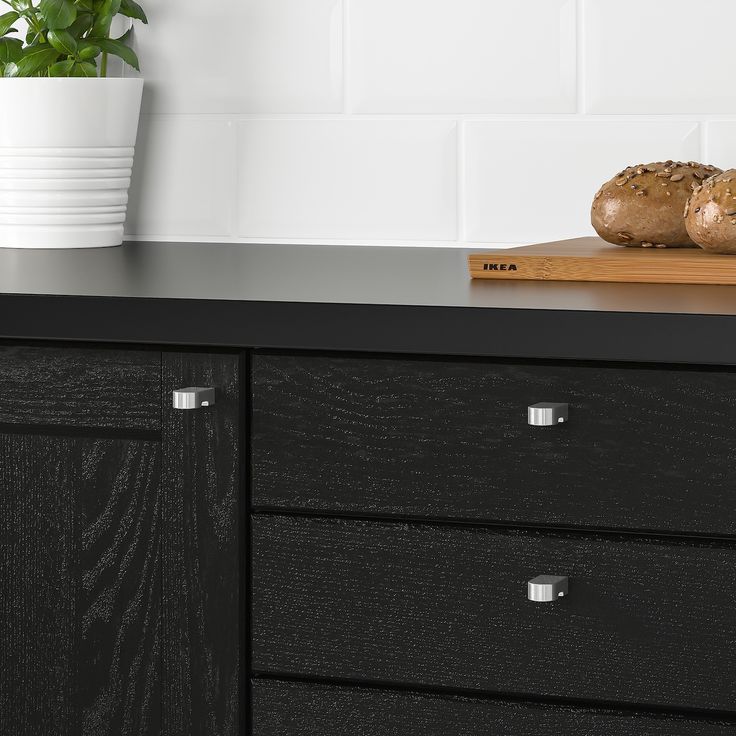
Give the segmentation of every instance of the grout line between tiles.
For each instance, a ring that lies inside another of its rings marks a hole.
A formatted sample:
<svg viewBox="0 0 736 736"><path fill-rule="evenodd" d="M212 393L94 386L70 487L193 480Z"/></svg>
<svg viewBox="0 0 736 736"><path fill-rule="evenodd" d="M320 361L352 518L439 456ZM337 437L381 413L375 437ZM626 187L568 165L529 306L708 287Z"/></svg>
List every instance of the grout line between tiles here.
<svg viewBox="0 0 736 736"><path fill-rule="evenodd" d="M350 42L350 0L341 0L342 19L342 52L341 56L342 76L342 109L343 115L349 115L351 110L350 91Z"/></svg>
<svg viewBox="0 0 736 736"><path fill-rule="evenodd" d="M240 126L236 120L230 119L228 124L230 129L230 143L231 149L230 164L232 168L229 174L231 184L228 202L229 211L228 213L229 231L230 237L236 237L239 229L239 216L238 218L240 195L239 197L241 168L240 161Z"/></svg>
<svg viewBox="0 0 736 736"><path fill-rule="evenodd" d="M464 242L467 238L466 229L466 212L465 208L466 186L466 124L460 120L456 120L456 127L456 236L460 242Z"/></svg>
<svg viewBox="0 0 736 736"><path fill-rule="evenodd" d="M178 242L182 243L193 242L209 243L214 245L223 244L288 245L320 246L339 245L349 247L403 247L440 248L455 247L469 249L516 247L531 244L531 241L475 242L466 242L458 240L449 240L433 241L424 239L410 240L365 240L346 237L345 239L333 238L317 239L311 238L233 237L184 234L170 233L172 234L125 234L125 240L131 242L141 242L160 243Z"/></svg>
<svg viewBox="0 0 736 736"><path fill-rule="evenodd" d="M587 101L585 97L585 83L586 63L585 48L584 25L584 0L576 0L576 19L575 17L576 28L576 111L579 116L585 114Z"/></svg>
<svg viewBox="0 0 736 736"><path fill-rule="evenodd" d="M618 115L602 114L552 113L534 113L348 113L350 118L362 120L411 121L415 120L430 121L462 121L485 122L590 122L642 123L711 122L736 122L736 114L700 114L696 113L682 114L624 114ZM191 112L172 113L156 112L142 112L141 118L208 120L259 121L328 121L345 120L346 112L287 113L259 113L215 112L211 113Z"/></svg>
<svg viewBox="0 0 736 736"><path fill-rule="evenodd" d="M707 164L711 163L705 159L710 156L709 155L708 125L705 121L701 121L699 125L699 132L700 156L699 160Z"/></svg>

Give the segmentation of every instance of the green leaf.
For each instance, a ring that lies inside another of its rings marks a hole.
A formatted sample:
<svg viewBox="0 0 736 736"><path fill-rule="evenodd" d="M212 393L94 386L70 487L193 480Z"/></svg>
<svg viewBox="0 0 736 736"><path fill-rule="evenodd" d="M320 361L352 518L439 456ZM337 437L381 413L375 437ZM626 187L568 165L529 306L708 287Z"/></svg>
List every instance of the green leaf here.
<svg viewBox="0 0 736 736"><path fill-rule="evenodd" d="M80 38L85 33L90 30L93 24L93 14L86 12L78 14L77 18L71 26L67 30L76 38Z"/></svg>
<svg viewBox="0 0 736 736"><path fill-rule="evenodd" d="M20 18L20 14L14 11L10 11L0 16L0 36L3 36L11 31L16 32L16 29L12 29L12 25Z"/></svg>
<svg viewBox="0 0 736 736"><path fill-rule="evenodd" d="M100 46L85 41L80 41L78 47L77 59L85 61L96 58L101 52Z"/></svg>
<svg viewBox="0 0 736 736"><path fill-rule="evenodd" d="M77 42L73 36L68 31L62 30L52 30L48 32L47 38L50 45L60 53L69 56L74 56L77 52Z"/></svg>
<svg viewBox="0 0 736 736"><path fill-rule="evenodd" d="M108 38L111 24L113 19L118 13L120 8L121 0L103 0L96 12L96 18L93 26L90 35L99 38Z"/></svg>
<svg viewBox="0 0 736 736"><path fill-rule="evenodd" d="M14 64L10 64L6 67L5 76L24 77L33 76L46 69L57 61L59 54L57 50L45 44L37 46L29 47L23 50L22 58ZM10 67L14 67L10 74L9 71Z"/></svg>
<svg viewBox="0 0 736 736"><path fill-rule="evenodd" d="M56 63L49 67L48 74L52 77L70 77L75 64L75 62L72 58Z"/></svg>
<svg viewBox="0 0 736 736"><path fill-rule="evenodd" d="M130 18L142 21L145 25L149 22L144 11L140 5L134 0L121 0L120 8L119 12L123 15Z"/></svg>
<svg viewBox="0 0 736 736"><path fill-rule="evenodd" d="M105 38L109 36L110 28L114 16L109 13L104 13L96 16L95 20L89 35L92 36Z"/></svg>
<svg viewBox="0 0 736 736"><path fill-rule="evenodd" d="M137 55L131 48L125 45L124 40L127 40L128 34L126 34L119 39L89 38L90 42L100 47L103 52L114 55L120 58L125 62L136 70L140 72L139 61Z"/></svg>
<svg viewBox="0 0 736 736"><path fill-rule="evenodd" d="M12 62L17 62L22 56L22 41L18 39L8 38L0 38L0 63L5 64Z"/></svg>
<svg viewBox="0 0 736 736"><path fill-rule="evenodd" d="M12 8L20 13L28 9L31 5L31 0L6 0L7 4L9 4Z"/></svg>
<svg viewBox="0 0 736 736"><path fill-rule="evenodd" d="M47 27L52 30L65 29L69 27L75 20L77 16L77 8L71 0L41 0L39 9Z"/></svg>
<svg viewBox="0 0 736 736"><path fill-rule="evenodd" d="M93 13L94 11L94 4L93 0L76 0L76 4L78 8L88 12Z"/></svg>
<svg viewBox="0 0 736 736"><path fill-rule="evenodd" d="M95 64L90 62L75 62L71 72L70 76L75 77L97 77L97 68Z"/></svg>

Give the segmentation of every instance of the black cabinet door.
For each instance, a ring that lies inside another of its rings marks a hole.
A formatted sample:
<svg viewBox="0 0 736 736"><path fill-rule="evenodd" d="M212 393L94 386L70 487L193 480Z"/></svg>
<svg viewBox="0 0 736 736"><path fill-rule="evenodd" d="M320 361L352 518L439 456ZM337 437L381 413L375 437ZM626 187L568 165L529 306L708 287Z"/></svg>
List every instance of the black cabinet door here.
<svg viewBox="0 0 736 736"><path fill-rule="evenodd" d="M234 736L240 727L240 618L239 463L240 423L239 356L230 354L197 355L149 351L0 347L0 638L0 733L24 736ZM217 406L186 412L171 410L171 390L188 385L215 386Z"/></svg>
<svg viewBox="0 0 736 736"><path fill-rule="evenodd" d="M160 733L159 680L161 578L160 533L160 454L157 442L14 434L5 434L0 437L0 625L3 634L0 649L0 732L15 735L91 736Z"/></svg>
<svg viewBox="0 0 736 736"><path fill-rule="evenodd" d="M244 639L245 620L241 586L244 547L241 505L241 418L246 414L240 384L240 361L237 355L165 353L163 357L162 405L164 497L162 507L163 529L163 602L164 640L162 670L165 687L163 695L163 736L234 736L241 733L242 703L241 643ZM182 386L214 386L215 406L191 411L172 410L171 391Z"/></svg>

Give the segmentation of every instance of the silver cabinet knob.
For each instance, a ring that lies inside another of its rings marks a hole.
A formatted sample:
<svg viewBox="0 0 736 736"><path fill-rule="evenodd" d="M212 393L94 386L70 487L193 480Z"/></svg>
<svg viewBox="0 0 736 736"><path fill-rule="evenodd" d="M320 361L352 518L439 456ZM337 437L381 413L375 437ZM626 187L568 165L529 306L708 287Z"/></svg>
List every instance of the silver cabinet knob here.
<svg viewBox="0 0 736 736"><path fill-rule="evenodd" d="M214 405L215 401L215 389L212 387L186 387L173 391L173 409L188 410Z"/></svg>
<svg viewBox="0 0 736 736"><path fill-rule="evenodd" d="M528 424L534 426L552 426L568 421L568 403L563 403L541 402L528 407Z"/></svg>
<svg viewBox="0 0 736 736"><path fill-rule="evenodd" d="M551 602L568 595L569 582L567 576L541 575L527 582L528 589L527 594L529 600L536 602Z"/></svg>

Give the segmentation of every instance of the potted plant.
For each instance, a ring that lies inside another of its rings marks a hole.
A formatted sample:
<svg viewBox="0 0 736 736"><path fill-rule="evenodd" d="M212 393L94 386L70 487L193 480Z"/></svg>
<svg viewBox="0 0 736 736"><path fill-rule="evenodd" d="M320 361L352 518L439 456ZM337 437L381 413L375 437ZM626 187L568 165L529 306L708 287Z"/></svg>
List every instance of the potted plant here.
<svg viewBox="0 0 736 736"><path fill-rule="evenodd" d="M138 71L138 57L128 45L134 20L148 22L142 8L133 0L39 0L3 0L9 11L0 14L0 247L43 248L68 248L112 246L121 244L143 85L142 78L108 78L108 57L113 54ZM111 38L112 21L119 15L126 17L131 27L122 37Z"/></svg>

